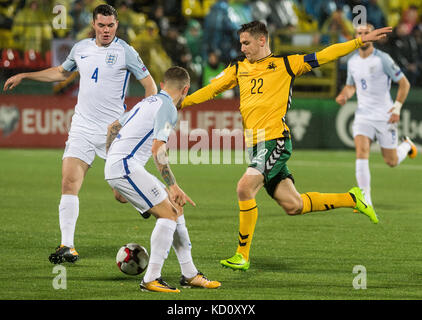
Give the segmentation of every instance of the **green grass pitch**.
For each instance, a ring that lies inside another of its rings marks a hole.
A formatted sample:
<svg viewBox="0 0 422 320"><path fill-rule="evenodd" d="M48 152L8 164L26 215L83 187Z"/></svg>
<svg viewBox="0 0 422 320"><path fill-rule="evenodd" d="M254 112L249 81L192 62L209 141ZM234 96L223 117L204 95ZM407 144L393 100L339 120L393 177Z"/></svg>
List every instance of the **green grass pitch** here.
<svg viewBox="0 0 422 320"><path fill-rule="evenodd" d="M76 229L75 244L81 258L75 265L64 264L66 272L66 289L54 289L53 281L57 274L48 260L49 255L59 243L58 207L60 195L61 161L62 150L32 150L0 149L1 232L0 295L1 300L40 299L195 300L209 300L362 299L422 299L422 207L420 198L422 170L422 157L405 160L398 168L390 168L385 165L379 153L372 153L370 161L372 176L372 197L381 222L377 225L372 224L367 217L354 213L349 209L339 209L293 217L287 216L262 189L257 197L259 215L251 251L251 268L246 272L237 272L222 268L218 261L233 255L237 246L238 218L236 184L247 165L172 165L173 170L180 185L196 203L197 207L186 206L185 215L192 243L192 252L196 266L210 278L221 281L222 287L216 290L184 289L178 295L141 292L139 288L140 277L128 276L120 272L115 263L115 255L120 246L129 242L137 242L149 249L149 239L156 220L152 217L146 221L128 204L123 205L116 202L107 183L103 179L103 160L97 159L88 173L80 194L80 213ZM298 191L345 192L355 184L354 167L354 153L350 151L307 151L295 150L288 166L294 175ZM165 263L162 273L165 281L177 286L181 273L173 250ZM360 265L366 268L366 289L354 289L354 279L363 273L353 273L354 267ZM149 172L157 173L152 164L148 163Z"/></svg>

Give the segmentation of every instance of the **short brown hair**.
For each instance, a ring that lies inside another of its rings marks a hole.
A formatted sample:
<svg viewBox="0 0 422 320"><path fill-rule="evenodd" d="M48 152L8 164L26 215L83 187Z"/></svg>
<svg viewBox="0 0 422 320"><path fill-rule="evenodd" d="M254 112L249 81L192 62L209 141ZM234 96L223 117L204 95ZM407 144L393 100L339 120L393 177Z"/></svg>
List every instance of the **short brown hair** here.
<svg viewBox="0 0 422 320"><path fill-rule="evenodd" d="M183 68L178 66L174 66L172 67L171 67L164 73L163 82L180 89L190 84L190 78L189 74L186 69Z"/></svg>
<svg viewBox="0 0 422 320"><path fill-rule="evenodd" d="M117 12L115 8L110 5L106 4L101 4L96 7L93 12L93 20L95 21L96 19L98 14L100 14L104 16L109 16L113 15L117 21Z"/></svg>
<svg viewBox="0 0 422 320"><path fill-rule="evenodd" d="M244 32L248 32L249 33L253 36L255 37L259 36L264 35L267 40L268 38L268 32L267 28L265 24L259 21L252 21L252 22L245 24L241 25L241 27L237 32L238 36L239 35Z"/></svg>

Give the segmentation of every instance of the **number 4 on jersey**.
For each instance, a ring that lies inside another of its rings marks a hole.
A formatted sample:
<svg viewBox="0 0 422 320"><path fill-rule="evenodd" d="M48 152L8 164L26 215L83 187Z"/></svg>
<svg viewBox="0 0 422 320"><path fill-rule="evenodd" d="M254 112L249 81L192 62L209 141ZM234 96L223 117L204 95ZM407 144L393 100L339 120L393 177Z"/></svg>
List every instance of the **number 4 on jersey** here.
<svg viewBox="0 0 422 320"><path fill-rule="evenodd" d="M94 74L93 72L91 79L94 79L97 84L98 76L98 67L94 70Z"/></svg>

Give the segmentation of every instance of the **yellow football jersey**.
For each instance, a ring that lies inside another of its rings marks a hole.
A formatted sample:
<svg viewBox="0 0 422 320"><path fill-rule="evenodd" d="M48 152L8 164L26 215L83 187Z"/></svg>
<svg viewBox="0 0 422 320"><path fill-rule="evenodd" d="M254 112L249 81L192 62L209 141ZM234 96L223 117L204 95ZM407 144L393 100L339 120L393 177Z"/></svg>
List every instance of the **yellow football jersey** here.
<svg viewBox="0 0 422 320"><path fill-rule="evenodd" d="M303 74L320 65L331 61L356 49L362 45L362 40L359 38L345 43L332 45L319 52L305 55L291 55L284 57L274 56L273 54L252 63L245 58L232 63L208 85L186 97L182 104L182 108L209 100L224 91L239 85L240 95L240 104L239 109L242 115L245 140L248 147L260 142L283 137L290 137L290 131L285 122L285 115L291 104L292 88L295 77Z"/></svg>
<svg viewBox="0 0 422 320"><path fill-rule="evenodd" d="M264 141L282 137L290 137L289 129L285 122L285 116L291 102L292 87L295 76L302 74L311 70L311 66L305 62L303 55L294 55L286 57L277 57L272 54L251 64L246 58L232 63L218 76L208 86L201 89L187 97L183 103L183 107L211 99L218 94L239 85L240 95L240 104L239 109L242 116L246 142L248 146L253 145L260 141Z"/></svg>
<svg viewBox="0 0 422 320"><path fill-rule="evenodd" d="M302 74L311 70L311 66L304 61L304 55L294 55L286 57L279 57L271 55L267 57L252 63L245 59L231 67L237 69L235 74L239 86L240 94L240 105L239 109L241 113L243 121L246 141L249 146L258 142L283 137L290 137L289 129L285 122L285 115L291 104L292 88L295 76Z"/></svg>

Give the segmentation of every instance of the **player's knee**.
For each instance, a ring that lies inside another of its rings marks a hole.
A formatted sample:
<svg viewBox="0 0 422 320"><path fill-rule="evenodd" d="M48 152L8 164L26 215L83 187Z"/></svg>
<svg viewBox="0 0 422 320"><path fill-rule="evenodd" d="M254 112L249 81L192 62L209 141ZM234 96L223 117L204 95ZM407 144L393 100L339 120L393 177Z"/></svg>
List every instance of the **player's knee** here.
<svg viewBox="0 0 422 320"><path fill-rule="evenodd" d="M169 207L165 215L165 218L170 219L176 221L178 217L178 213L179 213L178 209L173 206L172 206L170 207Z"/></svg>
<svg viewBox="0 0 422 320"><path fill-rule="evenodd" d="M236 191L239 199L242 200L252 199L254 197L252 189L245 183L241 180L240 180L237 185L237 187Z"/></svg>
<svg viewBox="0 0 422 320"><path fill-rule="evenodd" d="M392 167L392 168L397 166L398 164L398 159L396 158L388 158L384 159L386 164L390 167Z"/></svg>
<svg viewBox="0 0 422 320"><path fill-rule="evenodd" d="M62 194L77 194L79 191L79 187L81 184L81 182L77 179L71 176L64 176L62 179Z"/></svg>
<svg viewBox="0 0 422 320"><path fill-rule="evenodd" d="M302 210L302 205L300 201L296 201L294 200L286 202L287 201L277 201L277 199L275 199L277 202L283 209L287 215L292 215L290 216L301 214Z"/></svg>
<svg viewBox="0 0 422 320"><path fill-rule="evenodd" d="M300 214L302 210L299 206L295 205L289 205L291 206L287 206L283 207L284 210L286 214L291 216Z"/></svg>
<svg viewBox="0 0 422 320"><path fill-rule="evenodd" d="M177 219L179 215L179 209L178 209L173 206L172 205L169 211L169 216L167 218L172 220L177 221Z"/></svg>
<svg viewBox="0 0 422 320"><path fill-rule="evenodd" d="M113 189L112 189L114 196L114 197L118 202L122 203L126 203L128 202L126 198L120 194L117 190Z"/></svg>
<svg viewBox="0 0 422 320"><path fill-rule="evenodd" d="M117 201L121 203L126 203L128 202L127 199L120 194L116 192L114 192L114 196Z"/></svg>
<svg viewBox="0 0 422 320"><path fill-rule="evenodd" d="M149 212L154 215L157 219L159 218L163 218L172 220L176 221L178 217L179 212L178 209L173 206L170 202L168 198L167 199L150 209Z"/></svg>
<svg viewBox="0 0 422 320"><path fill-rule="evenodd" d="M370 149L368 148L357 148L356 151L356 158L359 159L368 159L368 155L370 151Z"/></svg>

